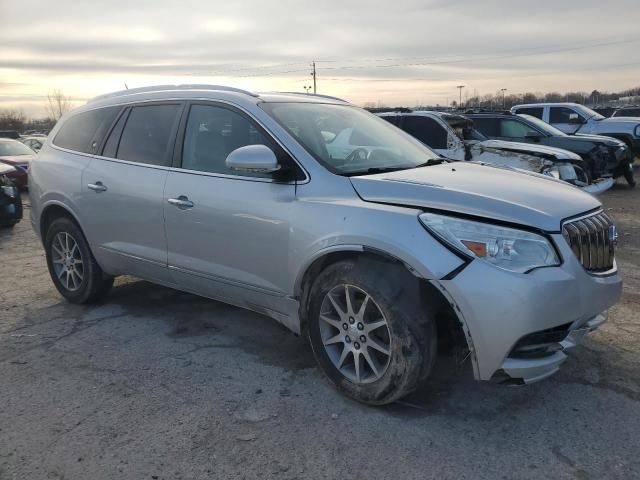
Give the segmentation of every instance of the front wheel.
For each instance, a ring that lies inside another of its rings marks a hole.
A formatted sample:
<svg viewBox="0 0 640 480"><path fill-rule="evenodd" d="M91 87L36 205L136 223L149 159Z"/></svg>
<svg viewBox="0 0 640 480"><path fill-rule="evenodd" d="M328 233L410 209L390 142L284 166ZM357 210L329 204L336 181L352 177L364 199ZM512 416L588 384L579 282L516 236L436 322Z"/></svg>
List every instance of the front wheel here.
<svg viewBox="0 0 640 480"><path fill-rule="evenodd" d="M382 261L365 258L338 262L327 267L314 282L310 293L308 335L315 356L322 370L333 384L343 393L363 403L378 405L390 403L413 391L430 373L436 355L436 329L429 307L421 303L419 282L401 267Z"/></svg>
<svg viewBox="0 0 640 480"><path fill-rule="evenodd" d="M61 295L71 302L81 304L95 302L105 295L113 285L113 278L105 274L97 263L82 232L74 222L67 218L59 218L53 222L47 230L45 240L46 259L50 275L55 286Z"/></svg>

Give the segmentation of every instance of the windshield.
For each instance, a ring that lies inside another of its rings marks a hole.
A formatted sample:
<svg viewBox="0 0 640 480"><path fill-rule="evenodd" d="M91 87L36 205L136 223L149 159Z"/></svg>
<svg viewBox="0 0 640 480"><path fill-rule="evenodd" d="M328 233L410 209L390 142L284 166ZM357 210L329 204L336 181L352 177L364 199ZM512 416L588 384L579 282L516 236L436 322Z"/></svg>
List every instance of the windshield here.
<svg viewBox="0 0 640 480"><path fill-rule="evenodd" d="M605 117L591 109L582 105L572 105L572 108L583 116L587 119L601 120L605 118Z"/></svg>
<svg viewBox="0 0 640 480"><path fill-rule="evenodd" d="M345 105L306 103L295 103L264 103L260 106L295 137L304 148L329 170L337 174L348 175L414 168L440 158L437 154L409 135L380 118L356 107Z"/></svg>
<svg viewBox="0 0 640 480"><path fill-rule="evenodd" d="M34 153L30 148L23 144L17 141L12 141L8 142L0 142L0 156L12 156L29 155L33 155Z"/></svg>
<svg viewBox="0 0 640 480"><path fill-rule="evenodd" d="M537 118L530 115L524 114L519 114L519 116L527 120L536 127L544 132L553 136L567 136L565 133L549 124Z"/></svg>

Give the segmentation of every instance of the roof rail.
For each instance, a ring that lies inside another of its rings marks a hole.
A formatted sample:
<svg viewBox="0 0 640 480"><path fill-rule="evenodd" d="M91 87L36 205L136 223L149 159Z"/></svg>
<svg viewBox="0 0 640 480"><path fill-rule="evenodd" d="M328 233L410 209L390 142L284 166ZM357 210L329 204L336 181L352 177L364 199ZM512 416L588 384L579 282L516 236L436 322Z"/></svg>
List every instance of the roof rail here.
<svg viewBox="0 0 640 480"><path fill-rule="evenodd" d="M184 90L197 89L204 90L225 91L239 93L257 97L256 93L232 87L219 85L201 84L189 84L169 85L161 85L142 87L123 90L97 96L87 101L89 103L104 99L137 94L148 92L174 90Z"/></svg>
<svg viewBox="0 0 640 480"><path fill-rule="evenodd" d="M323 98L340 101L347 103L349 103L347 101L341 98L327 95L320 94L316 94L297 92L272 92L275 93L289 94L298 95Z"/></svg>

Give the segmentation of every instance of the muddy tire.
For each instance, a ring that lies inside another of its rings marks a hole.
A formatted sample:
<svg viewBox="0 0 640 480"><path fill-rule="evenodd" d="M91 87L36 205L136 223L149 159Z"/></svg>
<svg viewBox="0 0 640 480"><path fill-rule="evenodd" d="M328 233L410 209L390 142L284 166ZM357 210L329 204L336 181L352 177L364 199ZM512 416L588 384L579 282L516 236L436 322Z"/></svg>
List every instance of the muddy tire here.
<svg viewBox="0 0 640 480"><path fill-rule="evenodd" d="M358 258L331 264L322 271L312 285L309 297L308 322L307 334L316 360L327 377L341 392L360 402L372 405L388 404L415 390L428 376L434 364L437 347L437 337L433 312L421 299L419 282L401 266L380 260L368 258Z"/></svg>
<svg viewBox="0 0 640 480"><path fill-rule="evenodd" d="M102 298L110 289L113 283L113 278L105 274L97 263L82 232L74 222L67 218L59 218L52 223L47 230L44 244L48 269L53 282L60 294L72 303L80 304L93 303Z"/></svg>

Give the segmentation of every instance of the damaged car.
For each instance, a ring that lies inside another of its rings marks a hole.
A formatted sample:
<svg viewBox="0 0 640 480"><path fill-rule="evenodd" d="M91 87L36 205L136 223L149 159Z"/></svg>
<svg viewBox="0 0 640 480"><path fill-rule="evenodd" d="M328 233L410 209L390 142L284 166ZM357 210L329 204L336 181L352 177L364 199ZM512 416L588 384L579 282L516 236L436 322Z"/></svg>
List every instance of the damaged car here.
<svg viewBox="0 0 640 480"><path fill-rule="evenodd" d="M209 85L167 85L122 91L97 98L69 112L59 121L29 170L32 226L42 242L52 283L66 300L80 305L98 301L108 293L118 275L131 275L154 283L208 297L269 316L307 340L322 372L339 391L361 402L376 405L391 403L421 386L440 367L437 354L458 348L477 379L505 383L531 383L553 375L567 358L566 351L606 321L608 309L618 300L623 285L615 260L616 227L594 196L557 179L473 162L449 162L407 133L344 100L318 95L275 93L260 94L229 87ZM337 157L328 145L347 131L359 141Z"/></svg>
<svg viewBox="0 0 640 480"><path fill-rule="evenodd" d="M623 141L610 137L586 134L569 135L536 117L524 114L515 115L510 112L480 112L465 112L465 116L473 120L475 128L488 138L502 140L537 144L560 148L571 151L579 155L585 161L589 178L594 179L610 177L615 178L623 176L631 187L636 185L632 165L634 156L631 150Z"/></svg>
<svg viewBox="0 0 640 480"><path fill-rule="evenodd" d="M549 124L570 135L583 134L593 134L616 138L626 143L636 156L640 156L640 118L618 116L606 118L593 110L583 105L574 103L542 103L538 104L529 104L517 105L511 108L511 112L517 114L527 114L539 118Z"/></svg>
<svg viewBox="0 0 640 480"><path fill-rule="evenodd" d="M15 184L11 178L16 169L12 166L0 163L0 228L11 228L17 224L22 218L23 210L19 188Z"/></svg>
<svg viewBox="0 0 640 480"><path fill-rule="evenodd" d="M584 163L580 156L567 150L541 145L499 140L490 140L474 128L473 121L463 115L441 112L404 110L377 114L410 134L438 153L446 158L459 161L475 161L518 170L538 173L568 182L593 194L600 193L610 188L614 182L612 178L602 178L592 181L587 173Z"/></svg>
<svg viewBox="0 0 640 480"><path fill-rule="evenodd" d="M14 170L8 174L14 182L16 186L23 189L28 187L28 177L27 173L31 160L35 157L35 152L27 146L19 141L11 139L0 138L0 162L14 167Z"/></svg>

